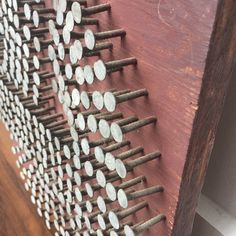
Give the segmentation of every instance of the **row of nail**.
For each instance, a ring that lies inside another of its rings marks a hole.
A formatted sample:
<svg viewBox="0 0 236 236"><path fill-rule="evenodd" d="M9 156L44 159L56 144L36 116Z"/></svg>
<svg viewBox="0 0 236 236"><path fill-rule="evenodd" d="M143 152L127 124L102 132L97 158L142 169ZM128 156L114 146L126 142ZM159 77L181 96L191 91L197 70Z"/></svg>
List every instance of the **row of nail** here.
<svg viewBox="0 0 236 236"><path fill-rule="evenodd" d="M64 58L64 51L58 49L58 56L57 56L53 47L49 47L48 54L49 52L49 57L47 61L45 59L45 63L50 63L50 60L52 60L53 68L54 73L57 78L60 76L68 82L68 80L73 80L77 83L74 83L80 85L86 84L90 85L94 83L96 78L101 81L105 79L107 75L118 71L122 71L125 66L132 65L137 63L136 59L132 57L120 60L105 62L101 60L96 61L93 66L87 65L83 67L77 65L73 65L69 63L65 64L60 62L56 57ZM98 49L92 52L94 53L89 55L97 55ZM101 47L107 47L111 44L102 44ZM76 53L77 57L80 54L73 50L73 53Z"/></svg>
<svg viewBox="0 0 236 236"><path fill-rule="evenodd" d="M148 117L141 120L134 116L129 117L121 119L123 117L122 113L118 112L112 112L102 113L97 109L90 111L75 113L71 110L67 109L68 123L71 127L70 133L73 139L75 136L74 140L78 141L78 131L83 133L83 131L90 131L94 133L99 129L100 133L103 138L108 138L112 136L115 141L119 142L123 141L123 134L136 130L142 127L156 122L156 117ZM40 104L43 106L51 100L55 100L53 95L46 95L42 96L43 92L46 92L51 89L51 86L37 87L33 86L32 92L32 96L28 97L24 97L24 93L17 95L22 97L22 104L27 108L32 110L36 108ZM140 95L140 90L135 93ZM44 110L48 111L48 107ZM44 116L44 111L42 111L42 112ZM59 122L59 126L61 125Z"/></svg>
<svg viewBox="0 0 236 236"><path fill-rule="evenodd" d="M144 97L144 98L148 96L148 92L146 89L142 89L131 91L127 89L118 91L115 89L111 89L107 91L94 91L92 92L80 91L74 86L70 93L67 89L67 91L61 91L70 83L65 83L65 81L59 77L58 82L54 80L52 82L52 87L53 91L58 93L59 101L63 104L65 108L65 113L70 107L71 109L82 108L88 110L92 109L92 104L94 109L101 111L105 108L109 112L115 112L117 105L137 98Z"/></svg>

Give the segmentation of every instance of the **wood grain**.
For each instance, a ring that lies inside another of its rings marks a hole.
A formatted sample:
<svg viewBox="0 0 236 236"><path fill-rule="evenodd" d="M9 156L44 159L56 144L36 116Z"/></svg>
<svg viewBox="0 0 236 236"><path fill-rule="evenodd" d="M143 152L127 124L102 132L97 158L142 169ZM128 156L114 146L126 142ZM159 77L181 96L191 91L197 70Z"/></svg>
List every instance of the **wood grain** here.
<svg viewBox="0 0 236 236"><path fill-rule="evenodd" d="M214 142L217 128L222 113L230 79L235 79L232 73L235 66L236 40L236 5L235 1L225 1L221 0L219 3L216 15L216 19L209 49L209 51L206 63L206 68L204 73L201 91L198 103L198 110L195 117L190 141L182 179L175 223L173 231L173 235L177 236L181 235L186 236L191 234L192 226L199 194L203 184L207 166Z"/></svg>
<svg viewBox="0 0 236 236"><path fill-rule="evenodd" d="M20 180L19 171L15 165L16 156L13 155L10 150L11 145L11 141L9 138L9 134L6 130L2 123L0 125L0 236L48 236L52 235L47 229L42 219L37 215L36 211L36 207L31 203L30 199L30 195L25 191L22 178Z"/></svg>

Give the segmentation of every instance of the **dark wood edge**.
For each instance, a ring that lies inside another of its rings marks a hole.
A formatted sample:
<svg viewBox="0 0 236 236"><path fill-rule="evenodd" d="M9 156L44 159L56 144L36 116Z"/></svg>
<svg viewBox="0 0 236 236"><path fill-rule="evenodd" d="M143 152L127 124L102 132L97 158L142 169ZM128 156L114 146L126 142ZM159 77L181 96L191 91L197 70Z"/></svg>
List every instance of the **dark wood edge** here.
<svg viewBox="0 0 236 236"><path fill-rule="evenodd" d="M189 145L180 188L179 196L173 228L172 235L175 236L187 236L191 235L194 218L199 196L203 185L208 163L213 146L217 129L222 112L229 82L232 77L232 72L235 65L236 45L236 4L235 0L219 0L215 20L213 31L210 42L202 84L198 104L198 109L194 121Z"/></svg>

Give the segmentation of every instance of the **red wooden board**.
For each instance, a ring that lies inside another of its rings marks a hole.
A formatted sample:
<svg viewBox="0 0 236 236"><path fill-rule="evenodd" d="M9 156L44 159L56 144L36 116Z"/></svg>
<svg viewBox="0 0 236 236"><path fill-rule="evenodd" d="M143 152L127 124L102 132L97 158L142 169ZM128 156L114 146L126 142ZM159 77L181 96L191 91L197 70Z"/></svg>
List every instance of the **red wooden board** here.
<svg viewBox="0 0 236 236"><path fill-rule="evenodd" d="M128 32L124 40L114 39L114 51L110 52L102 52L102 58L106 61L135 56L138 60L138 66L126 68L122 73L114 73L103 82L97 81L91 86L81 86L80 90L105 90L109 88L132 89L147 88L149 92L149 98L142 98L119 105L119 109L127 117L135 113L141 118L153 115L158 117L157 126L151 125L125 136L132 141L132 146L144 145L145 153L160 149L162 153L161 160L148 163L138 168L130 176L130 178L144 173L148 180L147 186L158 184L165 186L165 192L148 198L150 209L143 213L142 219L146 219L161 212L167 215L167 223L162 223L142 235L171 235L180 185L194 117L197 109L198 98L201 85L210 38L212 32L217 1L179 1L151 0L144 1L138 0L134 1L114 0L115 1L105 1L111 3L112 9L110 13L103 13L95 15L101 22L99 27L93 29L99 31L122 28ZM88 6L106 2L104 1L89 1ZM94 62L90 58L87 62ZM77 29L83 31L83 27Z"/></svg>

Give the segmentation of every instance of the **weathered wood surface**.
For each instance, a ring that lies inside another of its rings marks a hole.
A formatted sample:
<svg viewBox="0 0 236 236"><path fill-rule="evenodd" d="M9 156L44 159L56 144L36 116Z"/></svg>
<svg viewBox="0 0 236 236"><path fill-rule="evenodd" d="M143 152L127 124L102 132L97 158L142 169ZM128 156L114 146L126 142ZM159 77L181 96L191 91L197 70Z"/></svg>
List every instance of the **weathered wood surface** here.
<svg viewBox="0 0 236 236"><path fill-rule="evenodd" d="M207 166L214 142L217 128L223 109L224 102L227 94L230 79L234 79L236 47L236 4L233 0L227 1L221 0L219 3L216 15L216 19L209 49L204 75L202 81L202 85L198 103L198 109L194 121L183 173L179 198L173 235L177 236L182 235L190 235L199 193L201 190L206 172Z"/></svg>
<svg viewBox="0 0 236 236"><path fill-rule="evenodd" d="M11 141L9 138L9 135L2 123L0 125L0 236L48 236L52 235L47 229L42 219L37 215L36 208L31 202L29 193L25 191L24 187L23 182L19 175L19 171L16 166L15 162L16 158L10 151Z"/></svg>
<svg viewBox="0 0 236 236"><path fill-rule="evenodd" d="M96 81L93 86L79 88L88 90L112 88L127 89L147 88L149 92L149 97L145 99L142 98L119 105L119 109L127 116L131 114L137 114L140 118L157 114L158 120L156 127L152 126L147 127L126 136L132 141L132 146L143 145L146 153L159 149L162 153L162 159L153 163L149 163L131 173L130 178L144 173L148 178L147 186L162 184L165 188L165 193L148 197L150 208L136 219L150 218L160 212L166 214L167 220L141 235L157 235L164 236L172 234L178 236L190 235L198 194L201 188L208 158L214 138L215 129L220 115L227 84L227 77L232 63L235 46L230 40L233 24L225 29L226 20L230 17L235 24L235 4L232 0L220 2L215 29L214 24L218 1L214 0L187 1L183 0L137 0L133 1L121 0L110 0L112 11L108 14L100 14L96 16L101 20L100 30L123 28L127 31L127 37L121 41L114 39L114 48L113 53L104 53L102 57L105 61L132 56L138 57L138 65L134 68L127 68L121 73L115 73L102 82ZM31 204L28 197L24 197L21 203L16 204L15 208L19 207L29 221L29 213L34 215L33 219L40 220L36 217L35 209ZM48 235L44 231L45 227L38 223L26 221L21 216L23 222L29 222L25 226L26 230L34 230L34 234L27 235ZM16 196L25 196L22 185L10 188ZM89 6L95 3L104 3L104 0L88 0ZM214 33L210 45L210 40L214 29ZM7 220L7 224L11 224L11 220ZM3 152L10 152L2 148ZM8 188L4 184L4 191ZM11 160L15 158L8 158L7 161ZM13 225L9 230L14 229Z"/></svg>

